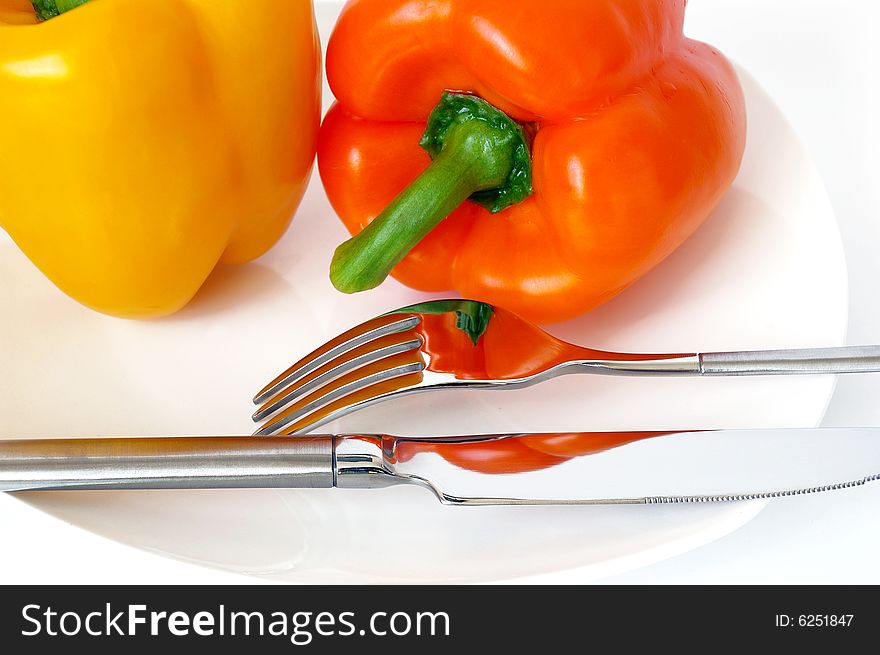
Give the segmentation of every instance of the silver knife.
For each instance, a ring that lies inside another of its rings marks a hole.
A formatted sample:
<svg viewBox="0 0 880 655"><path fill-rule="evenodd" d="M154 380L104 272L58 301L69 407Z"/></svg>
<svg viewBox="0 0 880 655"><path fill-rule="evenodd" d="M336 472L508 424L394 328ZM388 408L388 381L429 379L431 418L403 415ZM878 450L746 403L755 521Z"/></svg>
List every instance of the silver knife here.
<svg viewBox="0 0 880 655"><path fill-rule="evenodd" d="M880 428L718 430L714 431L545 433L418 438L369 435L286 437L192 437L18 440L0 441L0 491L237 488L317 488L372 489L404 484L418 485L432 492L443 504L465 506L528 505L653 504L728 501L781 497L855 487L880 479Z"/></svg>

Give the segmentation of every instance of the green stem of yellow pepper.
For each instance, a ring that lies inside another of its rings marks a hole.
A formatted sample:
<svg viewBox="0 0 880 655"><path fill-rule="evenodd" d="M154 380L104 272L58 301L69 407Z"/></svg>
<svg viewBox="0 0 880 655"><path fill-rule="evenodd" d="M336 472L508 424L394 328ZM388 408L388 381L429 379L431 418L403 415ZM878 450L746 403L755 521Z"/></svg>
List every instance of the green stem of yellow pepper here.
<svg viewBox="0 0 880 655"><path fill-rule="evenodd" d="M90 0L31 0L35 11L38 18L43 21L48 20L88 2Z"/></svg>

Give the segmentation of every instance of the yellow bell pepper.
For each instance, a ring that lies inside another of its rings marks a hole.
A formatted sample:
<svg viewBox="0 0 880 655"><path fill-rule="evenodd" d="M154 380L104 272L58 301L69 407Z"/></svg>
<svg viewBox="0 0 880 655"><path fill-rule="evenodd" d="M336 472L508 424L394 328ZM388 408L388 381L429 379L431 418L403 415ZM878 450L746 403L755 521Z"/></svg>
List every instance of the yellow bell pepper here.
<svg viewBox="0 0 880 655"><path fill-rule="evenodd" d="M320 53L311 0L93 0L41 23L28 0L0 0L0 224L34 263L63 291L87 306L112 315L135 317L165 316L186 305L218 263L242 263L260 256L281 237L300 201L311 171L320 116Z"/></svg>

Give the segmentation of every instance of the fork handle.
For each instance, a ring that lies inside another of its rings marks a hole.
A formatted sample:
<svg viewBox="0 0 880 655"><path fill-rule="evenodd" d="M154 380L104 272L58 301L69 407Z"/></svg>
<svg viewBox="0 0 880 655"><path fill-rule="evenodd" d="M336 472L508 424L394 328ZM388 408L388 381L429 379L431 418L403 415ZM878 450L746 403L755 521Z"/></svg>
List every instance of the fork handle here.
<svg viewBox="0 0 880 655"><path fill-rule="evenodd" d="M880 345L825 348L709 353L699 355L700 374L710 376L780 375L805 374L832 374L880 372Z"/></svg>
<svg viewBox="0 0 880 655"><path fill-rule="evenodd" d="M880 372L880 345L868 345L810 349L775 350L707 353L699 354L637 355L586 350L583 359L569 361L564 367L566 373L585 369L589 372L617 375L712 376L831 374Z"/></svg>
<svg viewBox="0 0 880 655"><path fill-rule="evenodd" d="M0 441L0 491L90 490L105 489L197 489L220 488L331 488L335 481L333 436L298 438L198 437L26 440Z"/></svg>

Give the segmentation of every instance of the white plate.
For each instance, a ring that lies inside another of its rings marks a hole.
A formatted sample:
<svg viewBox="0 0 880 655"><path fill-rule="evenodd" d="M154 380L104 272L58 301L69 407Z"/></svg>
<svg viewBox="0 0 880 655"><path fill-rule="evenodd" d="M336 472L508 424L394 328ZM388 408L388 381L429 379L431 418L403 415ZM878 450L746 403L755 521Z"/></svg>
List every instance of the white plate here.
<svg viewBox="0 0 880 655"><path fill-rule="evenodd" d="M171 319L146 322L122 321L94 314L61 295L4 236L0 236L0 320L0 438L126 434L249 434L250 395L290 362L337 332L381 312L425 297L392 282L369 294L346 298L333 290L325 276L330 252L346 236L315 179L291 231L269 255L249 266L218 271L190 306ZM112 539L182 559L246 573L298 581L462 581L500 579L582 567L578 580L608 575L675 555L724 535L751 519L764 504L605 508L444 508L419 489L402 488L375 492L271 491L72 493L22 496L31 505ZM705 227L658 269L619 298L586 317L553 328L563 338L602 349L673 351L836 345L844 342L846 322L846 269L835 220L818 175L784 117L750 77L743 75L750 118L749 145L741 175ZM835 381L830 377L670 380L568 376L528 390L503 392L451 392L414 397L364 411L327 427L335 431L358 430L424 434L494 431L772 426L814 426L820 421ZM324 2L318 6L324 40L338 7Z"/></svg>

